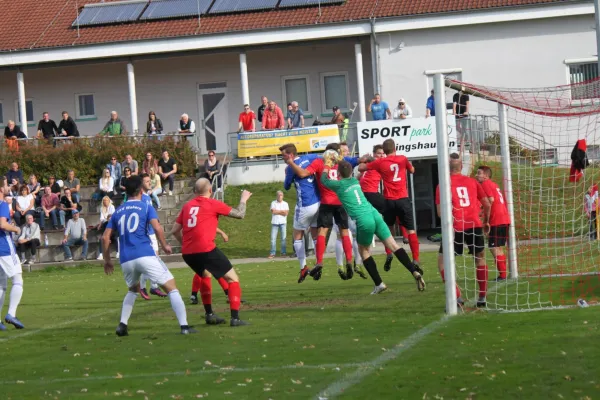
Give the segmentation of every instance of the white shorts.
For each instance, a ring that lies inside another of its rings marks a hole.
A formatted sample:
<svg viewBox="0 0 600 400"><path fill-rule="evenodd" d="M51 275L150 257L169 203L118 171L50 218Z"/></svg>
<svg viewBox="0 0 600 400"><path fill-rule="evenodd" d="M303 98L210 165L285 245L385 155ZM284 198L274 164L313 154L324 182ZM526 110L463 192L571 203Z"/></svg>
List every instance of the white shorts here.
<svg viewBox="0 0 600 400"><path fill-rule="evenodd" d="M159 251L158 242L155 234L150 234L149 237L151 241L151 245L157 256Z"/></svg>
<svg viewBox="0 0 600 400"><path fill-rule="evenodd" d="M356 236L356 222L350 218L348 218L348 229L350 233L350 237L351 239ZM333 228L337 235L337 239L341 241L341 236L339 228L334 219L334 223Z"/></svg>
<svg viewBox="0 0 600 400"><path fill-rule="evenodd" d="M295 207L294 216L293 228L296 230L301 230L305 231L312 227L313 228L317 228L317 219L319 208L320 203L316 203L306 207Z"/></svg>
<svg viewBox="0 0 600 400"><path fill-rule="evenodd" d="M156 256L145 256L121 264L121 266L127 286L130 288L139 283L141 274L144 274L149 280L158 284L159 285L163 285L168 281L173 279L173 276L162 260Z"/></svg>
<svg viewBox="0 0 600 400"><path fill-rule="evenodd" d="M4 273L8 278L12 278L15 274L22 274L22 267L19 259L17 255L13 254L14 255L0 257L0 267Z"/></svg>

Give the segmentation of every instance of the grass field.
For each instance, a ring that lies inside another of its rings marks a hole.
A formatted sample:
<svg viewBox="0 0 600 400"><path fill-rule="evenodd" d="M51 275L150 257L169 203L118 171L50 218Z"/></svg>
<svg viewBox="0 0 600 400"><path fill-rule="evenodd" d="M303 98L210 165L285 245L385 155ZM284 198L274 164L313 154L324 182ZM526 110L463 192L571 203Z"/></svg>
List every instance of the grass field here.
<svg viewBox="0 0 600 400"><path fill-rule="evenodd" d="M120 272L108 278L99 267L37 272L25 275L25 292L18 315L27 328L0 333L0 347L3 357L2 398L8 399L132 397L142 399L308 399L312 398L379 399L549 399L597 399L600 395L598 338L600 334L600 307L526 313L497 313L471 312L449 319L445 319L443 285L435 271L433 252L421 256L428 282L428 291L419 294L407 273L396 262L390 273L381 272L390 290L380 296L369 296L371 282L357 277L344 283L336 275L333 260L327 260L323 279L297 284L297 262L283 261L237 266L242 282L243 296L247 301L240 314L253 325L241 328L201 325L202 306L188 306L188 319L199 328L199 334L185 337L178 335L178 327L166 298L145 302L139 299L130 322L130 337L117 338L114 334L126 288ZM187 268L173 270L183 295L188 294L192 274ZM216 311L226 318L229 314L225 298L215 281L213 297Z"/></svg>

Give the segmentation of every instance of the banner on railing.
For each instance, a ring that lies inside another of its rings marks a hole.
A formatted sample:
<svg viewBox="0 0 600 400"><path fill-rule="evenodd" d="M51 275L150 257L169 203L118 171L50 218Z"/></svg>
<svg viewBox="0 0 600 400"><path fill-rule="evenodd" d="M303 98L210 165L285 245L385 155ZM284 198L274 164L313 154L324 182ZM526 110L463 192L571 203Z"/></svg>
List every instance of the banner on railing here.
<svg viewBox="0 0 600 400"><path fill-rule="evenodd" d="M435 118L431 117L428 118L422 117L420 118L411 118L403 120L392 120L361 122L357 123L359 150L361 154L367 153L371 153L374 145L381 144L387 139L394 139L396 146L397 154L401 154L411 159L418 158L428 158L437 156L437 144ZM450 115L447 118L448 125L449 145L449 152L458 152L457 130L454 116Z"/></svg>
<svg viewBox="0 0 600 400"><path fill-rule="evenodd" d="M339 131L337 125L324 125L322 126L316 126L286 130L280 130L259 132L243 133L238 133L238 157L245 157L268 156L280 154L279 147L285 144L291 143L295 144L298 152L308 152L323 151L328 143L335 143L339 142Z"/></svg>

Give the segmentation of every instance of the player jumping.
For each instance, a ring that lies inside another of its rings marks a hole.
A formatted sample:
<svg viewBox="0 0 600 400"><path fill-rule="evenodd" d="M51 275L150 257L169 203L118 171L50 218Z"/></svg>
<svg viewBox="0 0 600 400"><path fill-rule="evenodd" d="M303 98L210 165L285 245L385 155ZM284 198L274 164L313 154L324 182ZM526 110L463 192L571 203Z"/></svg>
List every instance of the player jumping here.
<svg viewBox="0 0 600 400"><path fill-rule="evenodd" d="M476 274L479 287L479 298L476 307L486 307L486 299L488 272L485 257L484 230L489 232L490 203L481 185L474 179L461 174L462 164L459 154L454 153L450 154L450 175L452 211L454 231L454 251L458 256L463 254L465 244L474 255L476 266ZM443 281L445 281L443 254L443 242L439 248L438 261L438 267ZM458 284L456 288L457 303L460 309L464 304ZM436 204L437 212L441 217L439 185L436 189ZM479 215L481 209L479 203L483 206L484 216L483 225Z"/></svg>
<svg viewBox="0 0 600 400"><path fill-rule="evenodd" d="M231 315L230 326L241 326L249 324L239 318L239 311L241 299L241 290L238 277L228 258L216 247L215 240L218 223L218 217L222 215L240 219L245 218L246 208L246 203L252 194L245 190L243 190L238 208L233 208L222 202L211 198L212 192L212 184L205 178L200 178L195 182L194 191L197 196L184 205L172 229L173 236L182 244L183 259L198 275L202 276L205 269L217 279L223 277L229 285L228 293ZM209 293L202 293L203 303L205 307L207 324L217 324L225 322L212 312L211 297Z"/></svg>
<svg viewBox="0 0 600 400"><path fill-rule="evenodd" d="M117 209L109 221L103 236L102 247L104 258L104 270L107 275L111 275L114 271L114 266L110 257L110 238L113 230L117 230L120 243L120 262L124 277L129 289L124 298L120 322L116 330L117 336L128 336L128 324L139 289L140 274L146 274L150 280L156 282L167 292L181 329L181 334L197 333L188 325L185 305L177 288L172 274L153 249L149 237L148 226L152 225L158 240L165 253L172 254L171 246L166 242L163 229L158 221L158 217L154 208L142 200L142 178L138 176L132 176L125 184L128 200Z"/></svg>
<svg viewBox="0 0 600 400"><path fill-rule="evenodd" d="M412 274L416 281L418 290L421 291L425 290L425 283L421 275L416 269L405 250L397 245L381 215L366 199L356 178L352 177L353 166L345 160L339 161L337 169L341 180L334 180L329 178L330 169L336 160L330 158L325 161L326 165L322 173L321 180L324 186L336 193L348 214L356 223L358 247L365 266L375 285L374 289L371 294L378 294L387 289L379 274L374 260L370 253L369 247L372 243L375 234L386 246L392 250L398 259Z"/></svg>

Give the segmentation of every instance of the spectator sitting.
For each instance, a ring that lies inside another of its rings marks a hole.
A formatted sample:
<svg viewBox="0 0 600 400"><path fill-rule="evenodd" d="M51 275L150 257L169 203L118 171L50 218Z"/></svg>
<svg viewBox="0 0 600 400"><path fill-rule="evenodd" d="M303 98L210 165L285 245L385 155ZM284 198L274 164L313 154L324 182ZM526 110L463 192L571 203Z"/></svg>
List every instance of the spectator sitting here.
<svg viewBox="0 0 600 400"><path fill-rule="evenodd" d="M132 177L131 169L128 167L123 168L124 174L121 178L119 184L119 189L124 195L124 201L128 200L127 199L126 190L126 183L128 179Z"/></svg>
<svg viewBox="0 0 600 400"><path fill-rule="evenodd" d="M288 128L292 129L293 128L304 128L304 115L303 111L299 106L297 101L293 101L291 104L291 108L287 114Z"/></svg>
<svg viewBox="0 0 600 400"><path fill-rule="evenodd" d="M59 131L55 121L51 120L48 112L43 112L42 118L38 124L37 131L38 137L42 137L45 139L52 141L55 135L57 135Z"/></svg>
<svg viewBox="0 0 600 400"><path fill-rule="evenodd" d="M251 132L256 132L256 116L247 103L244 106L244 111L239 114L239 119L238 132L248 131Z"/></svg>
<svg viewBox="0 0 600 400"><path fill-rule="evenodd" d="M74 170L69 170L67 177L63 182L63 187L69 188L72 196L77 204L80 204L80 199L81 201L79 190L80 192L80 181L77 177L76 179Z"/></svg>
<svg viewBox="0 0 600 400"><path fill-rule="evenodd" d="M124 173L125 168L129 168L132 175L137 175L139 174L139 170L138 163L137 161L133 159L131 154L126 154L125 159L122 163L122 169Z"/></svg>
<svg viewBox="0 0 600 400"><path fill-rule="evenodd" d="M195 125L194 121L189 118L188 114L184 113L185 114L182 114L181 118L177 132L180 134L191 134L195 133Z"/></svg>
<svg viewBox="0 0 600 400"><path fill-rule="evenodd" d="M264 114L265 111L268 106L268 99L266 96L262 96L261 99L261 104L258 109L257 112L258 112L257 119L262 125L262 122Z"/></svg>
<svg viewBox="0 0 600 400"><path fill-rule="evenodd" d="M212 184L214 175L219 173L221 170L221 163L217 160L215 152L212 150L207 153L209 158L205 161L204 166L205 172L203 177L207 178ZM221 190L221 177L218 177L217 186L217 190Z"/></svg>
<svg viewBox="0 0 600 400"><path fill-rule="evenodd" d="M44 194L41 200L41 204L43 211L43 218L50 217L51 219L53 230L63 229L65 224L65 212L61 209L59 196L51 191L51 187L47 186L44 189ZM57 216L58 214L60 218L60 227L58 223Z"/></svg>
<svg viewBox="0 0 600 400"><path fill-rule="evenodd" d="M162 157L158 164L159 169L158 170L160 176L163 182L162 184L163 188L163 194L165 191L165 181L168 181L169 185L168 195L171 196L174 194L172 192L174 187L175 175L178 169L176 162L172 157L171 159L167 150L163 150Z"/></svg>
<svg viewBox="0 0 600 400"><path fill-rule="evenodd" d="M122 174L122 168L121 164L117 161L117 157L113 155L109 164L107 164L106 168L110 171L112 179L115 184L114 193L117 194L117 191Z"/></svg>
<svg viewBox="0 0 600 400"><path fill-rule="evenodd" d="M78 211L82 208L75 200L72 196L71 190L65 186L64 194L61 198L60 202L61 206L61 209L64 213L65 218L72 218L73 212ZM61 225L63 225L62 220L62 215L61 218Z"/></svg>
<svg viewBox="0 0 600 400"><path fill-rule="evenodd" d="M268 258L274 258L276 253L276 239L279 230L281 239L281 256L286 256L286 234L287 218L289 211L289 206L287 202L283 201L284 196L282 191L277 191L277 198L271 204L270 210L272 214L271 243L270 253Z"/></svg>
<svg viewBox="0 0 600 400"><path fill-rule="evenodd" d="M32 174L29 178L29 183L27 184L29 191L32 196L34 196L35 201L35 205L37 208L40 204L42 193L41 189L41 185L38 181L36 175Z"/></svg>
<svg viewBox="0 0 600 400"><path fill-rule="evenodd" d="M126 134L126 129L125 125L122 120L118 117L118 113L115 111L111 111L111 117L104 127L100 133L101 135L106 134L110 136L120 136Z"/></svg>
<svg viewBox="0 0 600 400"><path fill-rule="evenodd" d="M432 88L430 97L427 99L426 108L426 118L430 117L431 116L435 116L435 106L434 91Z"/></svg>
<svg viewBox="0 0 600 400"><path fill-rule="evenodd" d="M12 162L10 170L6 173L7 182L9 186L19 185L24 183L24 179L22 170L19 170L19 166L16 162Z"/></svg>
<svg viewBox="0 0 600 400"><path fill-rule="evenodd" d="M56 194L60 197L60 194L62 190L61 187L56 180L55 176L53 175L51 175L48 179L48 186L50 187L51 191L51 193Z"/></svg>
<svg viewBox="0 0 600 400"><path fill-rule="evenodd" d="M104 231L112 215L115 211L115 208L111 200L108 196L102 198L100 210L100 214L99 223L94 227L98 232L100 238L99 249L102 249L102 239L101 235ZM103 255L101 250L99 250L97 260L103 260Z"/></svg>
<svg viewBox="0 0 600 400"><path fill-rule="evenodd" d="M150 168L149 176L151 180L151 189L149 194L156 204L158 209L161 209L161 204L158 195L162 195L162 188L160 176L156 172L155 168Z"/></svg>
<svg viewBox="0 0 600 400"><path fill-rule="evenodd" d="M341 110L338 106L334 106L332 109L334 113L334 115L331 121L331 124L337 124L340 128L344 126L344 116L341 111Z"/></svg>
<svg viewBox="0 0 600 400"><path fill-rule="evenodd" d="M373 120L385 120L391 118L392 116L391 112L387 103L381 100L380 94L376 93L369 106L368 107L367 111L371 113Z"/></svg>
<svg viewBox="0 0 600 400"><path fill-rule="evenodd" d="M77 126L75 122L69 115L66 111L63 111L62 114L63 119L61 121L58 126L59 136L64 137L79 137L79 132Z"/></svg>
<svg viewBox="0 0 600 400"><path fill-rule="evenodd" d="M262 122L262 130L268 130L285 129L285 123L282 111L276 104L275 102L271 100L267 109L265 109Z"/></svg>
<svg viewBox="0 0 600 400"><path fill-rule="evenodd" d="M156 171L158 171L158 162L157 160L153 158L152 153L148 152L147 151L145 159L143 162L142 169L142 173L150 174L150 169L152 168Z"/></svg>
<svg viewBox="0 0 600 400"><path fill-rule="evenodd" d="M27 185L22 185L19 190L19 194L16 198L14 219L17 226L21 226L25 222L24 219L27 215L35 216L35 205L34 198L29 192Z"/></svg>
<svg viewBox="0 0 600 400"><path fill-rule="evenodd" d="M33 264L37 253L37 249L40 245L40 227L34 221L33 215L29 214L26 217L26 223L21 230L21 233L17 240L18 248L21 255L21 263L26 264ZM30 257L28 254L29 251Z"/></svg>
<svg viewBox="0 0 600 400"><path fill-rule="evenodd" d="M99 187L98 191L100 198L107 196L111 199L114 194L114 181L110 173L110 169L104 169L102 176L99 181Z"/></svg>
<svg viewBox="0 0 600 400"><path fill-rule="evenodd" d="M412 111L410 107L411 106L408 106L403 98L401 98L398 103L398 107L394 109L393 116L394 119L404 119L411 118L412 116Z"/></svg>
<svg viewBox="0 0 600 400"><path fill-rule="evenodd" d="M87 258L88 245L87 236L87 230L84 219L79 216L79 211L76 209L72 211L72 219L68 221L64 234L64 237L62 241L63 248L65 255L65 261L72 261L73 259L70 247L74 245L82 245L82 251L81 260L86 260Z"/></svg>
<svg viewBox="0 0 600 400"><path fill-rule="evenodd" d="M163 125L161 120L157 118L155 112L150 110L147 125L146 134L153 135L162 134L163 129Z"/></svg>

